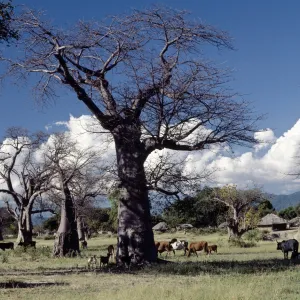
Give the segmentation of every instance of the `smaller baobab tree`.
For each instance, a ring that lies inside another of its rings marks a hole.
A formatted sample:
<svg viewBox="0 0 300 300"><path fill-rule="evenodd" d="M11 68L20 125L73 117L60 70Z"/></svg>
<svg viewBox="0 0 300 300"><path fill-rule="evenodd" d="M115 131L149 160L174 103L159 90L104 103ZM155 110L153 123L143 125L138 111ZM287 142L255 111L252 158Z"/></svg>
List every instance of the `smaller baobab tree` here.
<svg viewBox="0 0 300 300"><path fill-rule="evenodd" d="M86 149L80 150L76 141L73 141L67 133L60 133L51 136L44 150L45 161L51 165L51 169L55 176L52 182L52 196L53 200L60 200L60 205L61 215L60 224L56 236L53 252L54 256L76 255L80 252L79 247L79 241L76 218L76 206L72 188L74 188L75 184L79 184L78 179L83 176L83 170L89 167L96 160L96 154Z"/></svg>
<svg viewBox="0 0 300 300"><path fill-rule="evenodd" d="M229 239L239 238L247 231L252 228L248 226L244 226L243 220L247 211L254 205L264 200L264 194L260 189L256 188L244 190L239 189L234 185L227 185L223 187L215 189L212 198L214 201L218 201L224 204L229 207L229 215L227 223Z"/></svg>
<svg viewBox="0 0 300 300"><path fill-rule="evenodd" d="M32 241L32 222L31 218L32 214L49 211L49 209L40 209L34 210L34 205L37 199L49 189L49 184L52 175L47 166L37 161L36 153L40 145L45 139L45 134L40 133L29 135L27 130L20 128L8 128L6 137L0 145L0 181L1 179L0 193L6 194L5 200L6 206L8 211L18 224L18 235L17 242L22 242L26 243Z"/></svg>
<svg viewBox="0 0 300 300"><path fill-rule="evenodd" d="M87 226L85 222L86 217L88 214L90 209L94 204L98 196L102 195L103 191L102 180L102 176L98 174L99 169L95 167L94 161L93 163L88 164L88 168L81 170L73 179L70 184L72 196L76 210L76 217L78 236L80 241L86 240L88 237L88 233Z"/></svg>

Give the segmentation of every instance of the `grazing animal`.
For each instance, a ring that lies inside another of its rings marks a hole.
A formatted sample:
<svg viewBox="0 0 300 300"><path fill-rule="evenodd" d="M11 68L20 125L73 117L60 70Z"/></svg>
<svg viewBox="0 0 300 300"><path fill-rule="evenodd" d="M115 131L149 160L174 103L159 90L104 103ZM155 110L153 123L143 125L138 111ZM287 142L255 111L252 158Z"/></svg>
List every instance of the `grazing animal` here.
<svg viewBox="0 0 300 300"><path fill-rule="evenodd" d="M170 243L171 247L172 245L173 251L176 250L184 250L184 255L186 255L186 253L188 250L188 242L184 240L181 240L173 242L172 241L176 239L172 239Z"/></svg>
<svg viewBox="0 0 300 300"><path fill-rule="evenodd" d="M277 242L277 250L281 250L284 254L284 259L288 259L288 252L290 251L292 252L291 259L299 257L298 256L298 252L299 244L297 240L295 239L290 239L286 241L284 240L281 242Z"/></svg>
<svg viewBox="0 0 300 300"><path fill-rule="evenodd" d="M91 268L89 267L94 266L96 269L97 265L97 260L96 255L91 256L88 260L88 268Z"/></svg>
<svg viewBox="0 0 300 300"><path fill-rule="evenodd" d="M127 256L125 256L119 257L120 261L130 270L130 267L132 259L135 256L134 253L131 254Z"/></svg>
<svg viewBox="0 0 300 300"><path fill-rule="evenodd" d="M31 247L36 248L36 241L31 241L29 242L20 242L19 241L18 246L29 247L27 246Z"/></svg>
<svg viewBox="0 0 300 300"><path fill-rule="evenodd" d="M4 252L5 250L6 249L12 249L13 251L14 247L14 243L12 242L8 242L4 243L0 243L0 250L1 248Z"/></svg>
<svg viewBox="0 0 300 300"><path fill-rule="evenodd" d="M115 256L114 246L113 245L109 245L107 249L108 251L108 252L112 258L113 261Z"/></svg>
<svg viewBox="0 0 300 300"><path fill-rule="evenodd" d="M208 251L210 255L212 252L218 253L217 252L217 245L208 245Z"/></svg>
<svg viewBox="0 0 300 300"><path fill-rule="evenodd" d="M155 246L157 250L157 252L161 254L162 253L166 251L167 252L166 256L166 258L168 254L169 254L172 250L175 256L175 250L172 248L171 243L172 242L165 241L161 241L159 242L155 242Z"/></svg>
<svg viewBox="0 0 300 300"><path fill-rule="evenodd" d="M87 249L87 241L83 240L85 241L81 241L81 245L82 249Z"/></svg>
<svg viewBox="0 0 300 300"><path fill-rule="evenodd" d="M103 265L108 265L109 261L109 258L111 254L109 253L107 253L107 256L100 256L100 269L102 265L105 266Z"/></svg>
<svg viewBox="0 0 300 300"><path fill-rule="evenodd" d="M208 247L208 243L205 241L201 241L197 242L194 242L190 243L188 254L187 256L189 257L192 254L190 253L195 253L198 258L198 256L197 251L201 251L204 250L204 251L207 255L209 254Z"/></svg>

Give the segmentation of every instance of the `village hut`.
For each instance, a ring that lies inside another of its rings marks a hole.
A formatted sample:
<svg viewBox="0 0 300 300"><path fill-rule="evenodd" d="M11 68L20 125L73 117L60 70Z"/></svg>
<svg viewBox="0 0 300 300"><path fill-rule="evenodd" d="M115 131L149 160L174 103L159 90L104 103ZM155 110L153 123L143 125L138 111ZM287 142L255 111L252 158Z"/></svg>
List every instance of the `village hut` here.
<svg viewBox="0 0 300 300"><path fill-rule="evenodd" d="M273 231L282 230L286 230L287 228L287 224L288 222L284 219L272 213L269 214L262 218L258 224L258 227L264 228L267 227L271 227Z"/></svg>
<svg viewBox="0 0 300 300"><path fill-rule="evenodd" d="M157 224L152 228L155 232L156 231L164 232L168 230L168 227L166 223L165 222L161 222Z"/></svg>
<svg viewBox="0 0 300 300"><path fill-rule="evenodd" d="M228 223L226 222L221 223L218 227L220 229L226 229L228 225Z"/></svg>
<svg viewBox="0 0 300 300"><path fill-rule="evenodd" d="M177 225L177 229L179 230L188 229L190 229L194 227L190 224L181 224Z"/></svg>
<svg viewBox="0 0 300 300"><path fill-rule="evenodd" d="M296 217L288 221L288 223L290 226L291 227L299 227L300 225L300 217Z"/></svg>

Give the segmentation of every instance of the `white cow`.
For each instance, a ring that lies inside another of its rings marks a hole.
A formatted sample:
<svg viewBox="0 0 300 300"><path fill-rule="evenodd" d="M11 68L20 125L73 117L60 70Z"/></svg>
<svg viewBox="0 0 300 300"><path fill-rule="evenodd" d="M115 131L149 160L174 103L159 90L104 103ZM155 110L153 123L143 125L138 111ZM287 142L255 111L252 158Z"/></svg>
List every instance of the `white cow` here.
<svg viewBox="0 0 300 300"><path fill-rule="evenodd" d="M184 240L180 240L174 239L172 240L170 245L172 246L173 250L184 250L184 255L186 255L186 251L188 250L188 242Z"/></svg>

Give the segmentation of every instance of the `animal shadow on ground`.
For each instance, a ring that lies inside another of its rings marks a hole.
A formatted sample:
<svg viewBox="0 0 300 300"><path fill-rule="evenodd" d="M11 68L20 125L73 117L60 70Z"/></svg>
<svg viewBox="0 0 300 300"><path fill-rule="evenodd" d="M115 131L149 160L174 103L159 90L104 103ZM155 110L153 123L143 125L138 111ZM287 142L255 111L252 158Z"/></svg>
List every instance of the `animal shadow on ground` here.
<svg viewBox="0 0 300 300"><path fill-rule="evenodd" d="M272 273L280 272L287 270L300 264L300 260L269 259L263 260L232 261L221 260L219 261L208 261L172 263L162 264L164 263L157 264L150 268L150 273L155 272L177 275L184 275L195 276L201 274L221 275L238 274Z"/></svg>
<svg viewBox="0 0 300 300"><path fill-rule="evenodd" d="M0 288L3 289L23 288L35 288L40 287L55 286L68 285L67 283L59 282L26 282L20 281L10 280L6 282L0 282Z"/></svg>

